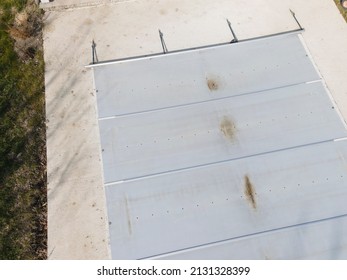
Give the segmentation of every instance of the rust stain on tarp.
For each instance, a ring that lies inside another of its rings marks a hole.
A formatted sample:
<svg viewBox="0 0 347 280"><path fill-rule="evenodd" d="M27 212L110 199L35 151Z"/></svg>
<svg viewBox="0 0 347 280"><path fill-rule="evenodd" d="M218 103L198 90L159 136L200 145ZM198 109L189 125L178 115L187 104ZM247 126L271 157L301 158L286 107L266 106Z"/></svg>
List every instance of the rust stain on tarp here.
<svg viewBox="0 0 347 280"><path fill-rule="evenodd" d="M254 187L248 175L245 175L244 178L244 192L248 201L249 201L254 209L256 209L257 208L255 196L255 192Z"/></svg>
<svg viewBox="0 0 347 280"><path fill-rule="evenodd" d="M126 196L125 199L125 204L126 216L128 227L129 235L133 234L132 233L132 226L131 222L129 209L128 204L128 200Z"/></svg>
<svg viewBox="0 0 347 280"><path fill-rule="evenodd" d="M224 116L220 124L220 129L221 131L227 139L231 141L234 139L236 132L236 128L234 123L229 117L225 116Z"/></svg>
<svg viewBox="0 0 347 280"><path fill-rule="evenodd" d="M207 85L210 91L214 91L218 90L219 86L217 81L215 80L217 79L209 78L207 80Z"/></svg>
<svg viewBox="0 0 347 280"><path fill-rule="evenodd" d="M218 75L211 73L207 73L209 74L205 74L205 79L206 85L210 92L218 94L218 92L222 92L223 89L225 89L226 82L224 78L219 75Z"/></svg>

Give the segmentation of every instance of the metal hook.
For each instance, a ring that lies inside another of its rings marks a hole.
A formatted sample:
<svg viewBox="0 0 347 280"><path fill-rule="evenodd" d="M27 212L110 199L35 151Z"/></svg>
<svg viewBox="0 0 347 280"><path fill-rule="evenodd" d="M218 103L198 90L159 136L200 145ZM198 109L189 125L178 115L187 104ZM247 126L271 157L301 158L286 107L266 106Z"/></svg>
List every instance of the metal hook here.
<svg viewBox="0 0 347 280"><path fill-rule="evenodd" d="M94 40L92 40L92 64L95 64L93 63L98 62L98 59L96 51L96 44Z"/></svg>
<svg viewBox="0 0 347 280"><path fill-rule="evenodd" d="M238 42L238 40L235 33L234 32L231 26L231 24L229 20L227 19L226 18L227 23L232 34L233 38L230 43Z"/></svg>
<svg viewBox="0 0 347 280"><path fill-rule="evenodd" d="M159 34L163 50L163 52L164 54L168 52L168 50L165 43L163 36L164 36L160 29L159 30Z"/></svg>
<svg viewBox="0 0 347 280"><path fill-rule="evenodd" d="M304 30L296 17L295 13L290 9L290 11L293 17L298 25L300 29L300 30Z"/></svg>

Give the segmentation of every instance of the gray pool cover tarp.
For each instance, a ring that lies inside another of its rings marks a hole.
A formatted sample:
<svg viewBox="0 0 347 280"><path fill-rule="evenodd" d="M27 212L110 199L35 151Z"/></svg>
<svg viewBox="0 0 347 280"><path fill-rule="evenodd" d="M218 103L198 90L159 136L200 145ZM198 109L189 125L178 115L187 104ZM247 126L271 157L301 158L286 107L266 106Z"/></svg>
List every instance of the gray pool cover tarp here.
<svg viewBox="0 0 347 280"><path fill-rule="evenodd" d="M229 45L224 45L208 48L139 59L123 61L116 63L98 66L94 68L94 74L97 92L97 100L99 111L99 118L111 117L120 115L189 104L272 89L320 79L314 68L297 35L294 34Z"/></svg>
<svg viewBox="0 0 347 280"><path fill-rule="evenodd" d="M347 230L347 141L337 139L347 137L346 129L303 45L298 34L286 34L231 44L102 64L93 66L98 108L100 133L112 255L113 259L170 258L174 259L303 258L347 258L347 238L342 233ZM338 224L336 232L330 228Z"/></svg>

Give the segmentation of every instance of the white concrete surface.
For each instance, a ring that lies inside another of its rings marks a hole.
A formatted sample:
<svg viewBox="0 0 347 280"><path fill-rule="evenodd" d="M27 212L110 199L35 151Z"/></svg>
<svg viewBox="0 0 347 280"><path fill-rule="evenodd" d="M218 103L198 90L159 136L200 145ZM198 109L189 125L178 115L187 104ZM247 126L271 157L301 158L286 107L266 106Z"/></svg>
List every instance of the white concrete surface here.
<svg viewBox="0 0 347 280"><path fill-rule="evenodd" d="M239 39L264 35L298 28L288 9L294 10L305 30L303 38L316 64L345 120L347 119L347 81L346 77L347 53L347 26L333 1L319 0L266 1L256 0L250 1L236 0L156 1L152 0L95 2L89 1L56 1L46 4L44 39L46 74L47 141L48 171L48 253L50 259L106 259L110 258L105 200L102 178L96 108L91 71L83 67L91 61L91 41L95 39L99 60L105 60L161 52L161 47L158 34L158 27L163 31L168 49L172 50L230 41L231 35L225 20L229 18Z"/></svg>

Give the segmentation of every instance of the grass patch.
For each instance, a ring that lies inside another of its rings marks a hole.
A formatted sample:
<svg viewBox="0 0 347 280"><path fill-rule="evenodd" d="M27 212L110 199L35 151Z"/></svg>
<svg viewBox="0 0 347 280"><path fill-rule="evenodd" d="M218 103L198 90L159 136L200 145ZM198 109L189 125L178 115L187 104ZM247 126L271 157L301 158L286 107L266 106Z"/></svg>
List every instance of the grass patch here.
<svg viewBox="0 0 347 280"><path fill-rule="evenodd" d="M340 12L344 18L347 23L347 10L342 8L341 3L340 5L340 0L334 0L335 2L335 3L340 11Z"/></svg>
<svg viewBox="0 0 347 280"><path fill-rule="evenodd" d="M45 109L44 86L44 64L42 46L42 12L35 4L33 0L0 0L0 7L0 259L45 259L47 255L46 249L47 245L46 188Z"/></svg>

